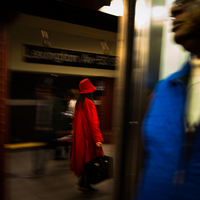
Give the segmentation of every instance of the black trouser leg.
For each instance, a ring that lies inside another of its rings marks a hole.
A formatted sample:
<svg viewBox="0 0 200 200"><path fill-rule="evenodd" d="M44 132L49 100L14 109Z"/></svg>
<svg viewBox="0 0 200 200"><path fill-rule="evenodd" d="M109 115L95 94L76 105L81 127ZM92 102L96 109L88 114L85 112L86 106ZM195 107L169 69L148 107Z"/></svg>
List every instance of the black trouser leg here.
<svg viewBox="0 0 200 200"><path fill-rule="evenodd" d="M79 179L78 185L81 187L85 187L85 175L82 175Z"/></svg>
<svg viewBox="0 0 200 200"><path fill-rule="evenodd" d="M78 184L80 187L89 188L91 187L89 180L87 176L88 175L82 175L79 180Z"/></svg>
<svg viewBox="0 0 200 200"><path fill-rule="evenodd" d="M85 177L85 186L86 188L90 188L91 187L89 179L87 175Z"/></svg>

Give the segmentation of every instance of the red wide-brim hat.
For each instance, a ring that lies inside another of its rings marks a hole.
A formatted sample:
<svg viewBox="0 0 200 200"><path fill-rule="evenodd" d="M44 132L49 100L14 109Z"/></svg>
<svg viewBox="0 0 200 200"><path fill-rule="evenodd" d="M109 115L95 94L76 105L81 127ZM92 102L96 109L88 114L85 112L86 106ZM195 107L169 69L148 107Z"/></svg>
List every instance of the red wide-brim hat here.
<svg viewBox="0 0 200 200"><path fill-rule="evenodd" d="M80 80L79 87L79 93L82 94L91 93L95 91L96 89L96 88L87 77L85 80L84 78L81 82Z"/></svg>

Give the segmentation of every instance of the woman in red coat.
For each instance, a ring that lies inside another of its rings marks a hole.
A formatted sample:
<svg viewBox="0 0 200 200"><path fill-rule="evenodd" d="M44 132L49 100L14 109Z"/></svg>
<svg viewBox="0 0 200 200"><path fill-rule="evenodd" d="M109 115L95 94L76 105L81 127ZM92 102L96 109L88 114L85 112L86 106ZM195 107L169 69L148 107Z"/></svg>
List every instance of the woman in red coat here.
<svg viewBox="0 0 200 200"><path fill-rule="evenodd" d="M75 109L75 113L73 123L73 133L71 151L71 158L70 169L74 172L77 177L81 177L79 183L80 189L87 190L91 190L93 189L90 184L85 173L85 165L97 156L97 151L99 156L103 156L102 147L100 153L97 147L101 147L103 140L99 126L99 121L96 108L92 98L92 94L97 88L91 83L89 79L83 79L79 84L79 90L80 96L77 101Z"/></svg>

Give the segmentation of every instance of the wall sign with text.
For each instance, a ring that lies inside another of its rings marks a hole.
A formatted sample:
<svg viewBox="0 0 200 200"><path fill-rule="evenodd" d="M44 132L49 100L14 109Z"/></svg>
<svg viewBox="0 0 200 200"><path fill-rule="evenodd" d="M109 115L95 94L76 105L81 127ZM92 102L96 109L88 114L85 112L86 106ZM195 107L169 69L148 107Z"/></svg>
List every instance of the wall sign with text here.
<svg viewBox="0 0 200 200"><path fill-rule="evenodd" d="M57 65L72 66L79 67L92 68L103 69L114 70L117 63L117 57L115 56L100 54L90 53L86 52L74 51L61 49L46 47L23 44L22 47L22 55L23 61L30 63L35 63L46 64Z"/></svg>

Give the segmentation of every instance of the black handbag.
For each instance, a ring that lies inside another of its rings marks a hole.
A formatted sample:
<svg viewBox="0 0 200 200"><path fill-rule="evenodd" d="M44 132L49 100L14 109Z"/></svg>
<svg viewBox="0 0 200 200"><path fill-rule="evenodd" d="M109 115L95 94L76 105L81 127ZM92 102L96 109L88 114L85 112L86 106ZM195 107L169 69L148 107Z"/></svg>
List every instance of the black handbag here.
<svg viewBox="0 0 200 200"><path fill-rule="evenodd" d="M90 162L86 164L86 174L88 179L91 184L96 184L110 178L113 178L114 176L113 159L112 157L103 155L105 156L101 157L97 157L95 158Z"/></svg>

